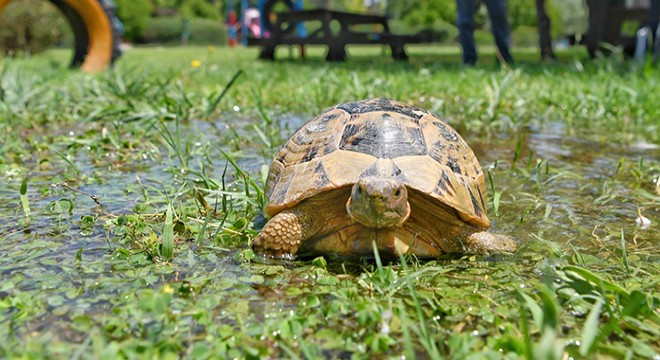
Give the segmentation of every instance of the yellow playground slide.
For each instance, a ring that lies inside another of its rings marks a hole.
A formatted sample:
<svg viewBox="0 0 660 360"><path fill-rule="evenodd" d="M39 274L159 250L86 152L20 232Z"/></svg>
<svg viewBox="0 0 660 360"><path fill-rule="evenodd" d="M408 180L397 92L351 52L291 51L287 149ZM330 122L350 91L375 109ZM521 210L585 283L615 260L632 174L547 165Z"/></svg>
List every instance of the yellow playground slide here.
<svg viewBox="0 0 660 360"><path fill-rule="evenodd" d="M75 50L71 66L80 66L83 71L92 72L103 70L109 66L120 54L119 46L121 33L121 25L115 15L114 3L108 0L49 0L60 9L70 24L75 38ZM0 0L0 13L7 4L12 0Z"/></svg>

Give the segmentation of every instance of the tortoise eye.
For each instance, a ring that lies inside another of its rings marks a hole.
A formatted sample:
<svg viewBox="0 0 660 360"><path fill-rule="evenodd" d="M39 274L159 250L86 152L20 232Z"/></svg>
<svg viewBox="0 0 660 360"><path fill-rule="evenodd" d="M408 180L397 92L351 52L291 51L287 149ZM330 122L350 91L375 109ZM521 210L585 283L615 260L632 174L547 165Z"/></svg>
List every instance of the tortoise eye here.
<svg viewBox="0 0 660 360"><path fill-rule="evenodd" d="M401 195L401 189L397 189L394 195L397 197L400 197Z"/></svg>
<svg viewBox="0 0 660 360"><path fill-rule="evenodd" d="M357 192L359 193L357 194L361 194L363 193L363 189L362 186L358 186Z"/></svg>

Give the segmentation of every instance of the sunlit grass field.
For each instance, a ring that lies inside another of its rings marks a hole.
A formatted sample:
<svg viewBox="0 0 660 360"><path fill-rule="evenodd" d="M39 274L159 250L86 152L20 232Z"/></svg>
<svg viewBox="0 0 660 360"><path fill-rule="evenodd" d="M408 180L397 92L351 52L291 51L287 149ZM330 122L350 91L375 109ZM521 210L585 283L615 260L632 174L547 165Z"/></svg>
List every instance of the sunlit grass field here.
<svg viewBox="0 0 660 360"><path fill-rule="evenodd" d="M557 63L540 64L535 49L514 49L517 64L510 68L497 65L493 50L484 47L477 68L463 68L457 47L418 46L409 48L410 62L395 62L380 48L351 47L347 63L325 63L322 49L310 48L307 59L300 59L298 48L280 49L277 63L257 61L258 49L200 48L130 48L111 71L87 75L64 67L71 53L57 49L29 59L2 59L0 65L0 235L0 358L294 358L518 359L659 358L660 289L660 108L658 64L629 62L618 55L590 60L582 48L560 52ZM455 127L473 148L487 175L489 214L496 232L514 236L522 245L518 254L417 259L405 255L400 259L322 257L284 261L263 258L248 246L263 222L264 180L272 156L297 127L336 103L375 97L393 98L432 111Z"/></svg>

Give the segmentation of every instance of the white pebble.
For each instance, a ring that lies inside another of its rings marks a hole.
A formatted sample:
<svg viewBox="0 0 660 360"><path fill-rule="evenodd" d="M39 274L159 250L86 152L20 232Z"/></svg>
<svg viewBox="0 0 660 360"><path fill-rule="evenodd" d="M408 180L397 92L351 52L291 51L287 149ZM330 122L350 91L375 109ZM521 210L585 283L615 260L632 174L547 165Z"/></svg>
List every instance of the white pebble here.
<svg viewBox="0 0 660 360"><path fill-rule="evenodd" d="M650 227L651 221L647 218L640 214L639 215L635 221L637 226L639 226L642 230L646 229Z"/></svg>

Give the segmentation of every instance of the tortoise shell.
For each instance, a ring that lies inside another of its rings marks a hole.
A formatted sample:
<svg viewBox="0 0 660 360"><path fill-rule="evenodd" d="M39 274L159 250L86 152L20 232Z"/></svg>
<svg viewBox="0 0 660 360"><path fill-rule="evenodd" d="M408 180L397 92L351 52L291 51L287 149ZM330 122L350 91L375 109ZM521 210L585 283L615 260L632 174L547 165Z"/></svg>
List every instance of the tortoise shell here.
<svg viewBox="0 0 660 360"><path fill-rule="evenodd" d="M408 188L416 190L456 210L458 217L464 221L478 227L488 227L490 222L486 215L486 189L482 169L472 150L458 133L444 121L424 110L386 99L371 99L338 105L322 113L296 131L275 156L267 178L266 191L269 201L265 209L266 216L271 217L283 210L294 206L303 200L326 191L352 186L358 179L368 176L394 177L402 181Z"/></svg>

